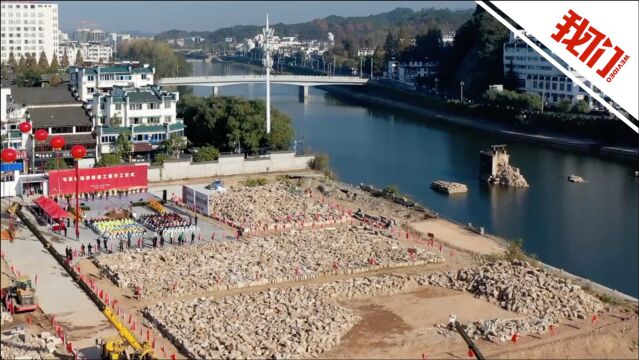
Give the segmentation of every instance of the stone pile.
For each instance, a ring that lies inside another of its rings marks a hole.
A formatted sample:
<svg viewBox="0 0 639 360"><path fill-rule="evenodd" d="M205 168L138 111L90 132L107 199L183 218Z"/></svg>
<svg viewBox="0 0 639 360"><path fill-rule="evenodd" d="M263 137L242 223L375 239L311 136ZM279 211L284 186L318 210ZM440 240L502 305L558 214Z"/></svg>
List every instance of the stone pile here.
<svg viewBox="0 0 639 360"><path fill-rule="evenodd" d="M488 178L488 182L492 184L498 184L513 187L530 187L526 180L520 172L519 168L514 167L508 164L500 163L497 168L496 173Z"/></svg>
<svg viewBox="0 0 639 360"><path fill-rule="evenodd" d="M132 287L141 286L143 290L142 298L164 298L167 294L178 295L192 294L314 278L335 274L359 273L380 268L419 265L442 262L443 258L438 254L419 249L410 255L408 246L377 230L350 226L337 229L323 229L315 231L294 231L282 234L229 241L219 241L184 247L170 247L138 253L119 253L99 255L96 260L98 267L119 286Z"/></svg>
<svg viewBox="0 0 639 360"><path fill-rule="evenodd" d="M264 185L256 186L234 185L227 192L211 194L211 217L243 230L245 233L264 230L290 228L301 225L310 227L313 223L320 224L347 222L348 217L343 211L333 208L318 200L312 198L310 193L285 182L275 182Z"/></svg>
<svg viewBox="0 0 639 360"><path fill-rule="evenodd" d="M483 320L467 324L463 324L462 326L469 336L474 340L483 339L494 342L501 342L510 341L515 333L524 334L542 334L547 333L550 325L555 323L546 318L533 317L527 317L512 319L495 319ZM438 333L447 337L459 337L458 333L454 330L450 330L447 324L442 323L435 325Z"/></svg>
<svg viewBox="0 0 639 360"><path fill-rule="evenodd" d="M358 316L352 311L342 307L321 294L317 287L296 287L283 289L270 289L254 294L243 294L216 299L210 298L202 298L186 302L178 301L167 304L159 303L145 310L145 315L153 321L178 348L182 348L192 358L227 359L254 358L307 358L314 357L336 345L358 320Z"/></svg>
<svg viewBox="0 0 639 360"><path fill-rule="evenodd" d="M0 337L0 359L58 359L66 357L60 352L61 340L47 332L43 332L36 336L31 334L29 330L22 326L17 326L7 331L3 331Z"/></svg>
<svg viewBox="0 0 639 360"><path fill-rule="evenodd" d="M602 310L603 306L599 300L582 290L580 286L572 283L569 279L556 276L540 268L535 267L526 262L516 260L511 262L507 261L499 261L485 264L475 268L464 268L457 271L428 275L428 281L430 285L446 287L457 290L464 290L498 305L502 308L517 313L542 318L555 322L562 318L573 319L585 319L590 315Z"/></svg>
<svg viewBox="0 0 639 360"><path fill-rule="evenodd" d="M468 190L467 186L464 184L454 182L450 182L438 180L439 181L432 182L430 186L433 190L447 194L466 193Z"/></svg>

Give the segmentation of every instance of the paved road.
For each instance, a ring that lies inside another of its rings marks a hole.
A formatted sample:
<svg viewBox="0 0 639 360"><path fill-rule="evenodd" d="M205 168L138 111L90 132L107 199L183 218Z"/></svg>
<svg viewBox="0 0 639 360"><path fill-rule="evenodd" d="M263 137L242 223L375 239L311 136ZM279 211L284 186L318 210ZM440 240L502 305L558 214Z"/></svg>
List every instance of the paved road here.
<svg viewBox="0 0 639 360"><path fill-rule="evenodd" d="M5 253L8 264L14 266L23 274L29 275L34 282L36 274L38 278L36 293L43 312L49 316L54 315L76 347L88 358L95 358L97 355L94 343L96 337L117 335L117 333L95 305L42 245L42 243L23 225L20 232L14 242L2 241L2 249ZM8 205L7 200L2 200L2 208Z"/></svg>

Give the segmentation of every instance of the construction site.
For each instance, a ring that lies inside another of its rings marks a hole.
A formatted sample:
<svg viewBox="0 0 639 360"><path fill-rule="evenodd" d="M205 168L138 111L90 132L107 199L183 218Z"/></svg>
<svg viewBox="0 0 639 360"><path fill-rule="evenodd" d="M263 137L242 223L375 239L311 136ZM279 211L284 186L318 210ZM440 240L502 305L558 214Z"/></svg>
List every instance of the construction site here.
<svg viewBox="0 0 639 360"><path fill-rule="evenodd" d="M412 358L416 359L503 358L635 358L639 356L638 309L636 300L530 259L514 244L444 218L403 197L363 185L354 186L334 181L314 171L275 175L235 176L190 181L189 186L208 196L208 213L203 213L178 196L185 181L153 183L146 192L119 197L87 199L77 241L46 225L32 200L2 199L2 358L206 359L277 358Z"/></svg>

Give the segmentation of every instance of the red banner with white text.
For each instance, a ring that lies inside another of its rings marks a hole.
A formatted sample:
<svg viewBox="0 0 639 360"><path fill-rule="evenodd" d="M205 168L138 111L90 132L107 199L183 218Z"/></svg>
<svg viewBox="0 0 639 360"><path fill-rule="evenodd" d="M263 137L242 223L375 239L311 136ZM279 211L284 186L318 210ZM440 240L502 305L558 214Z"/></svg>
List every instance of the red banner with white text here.
<svg viewBox="0 0 639 360"><path fill-rule="evenodd" d="M94 168L79 168L79 192L82 193L98 191L137 189L148 187L148 176L147 178L148 165L130 165ZM65 170L53 170L48 172L49 178L49 195L75 194L76 190L76 176L75 169L69 169Z"/></svg>

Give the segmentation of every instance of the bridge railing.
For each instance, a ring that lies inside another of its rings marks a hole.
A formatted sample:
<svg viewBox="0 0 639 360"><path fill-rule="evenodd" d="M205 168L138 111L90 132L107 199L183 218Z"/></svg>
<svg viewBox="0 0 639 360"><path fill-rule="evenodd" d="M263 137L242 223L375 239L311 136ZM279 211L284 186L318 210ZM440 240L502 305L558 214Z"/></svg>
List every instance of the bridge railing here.
<svg viewBox="0 0 639 360"><path fill-rule="evenodd" d="M219 80L226 80L233 81L231 80L265 79L267 75L232 75L230 76L203 76L162 78L158 81L159 83L176 81L183 81L187 80L194 81ZM340 80L350 80L367 81L368 79L355 76L335 76L313 75L273 75L270 77L274 80L310 80L314 79L323 80L331 79Z"/></svg>

